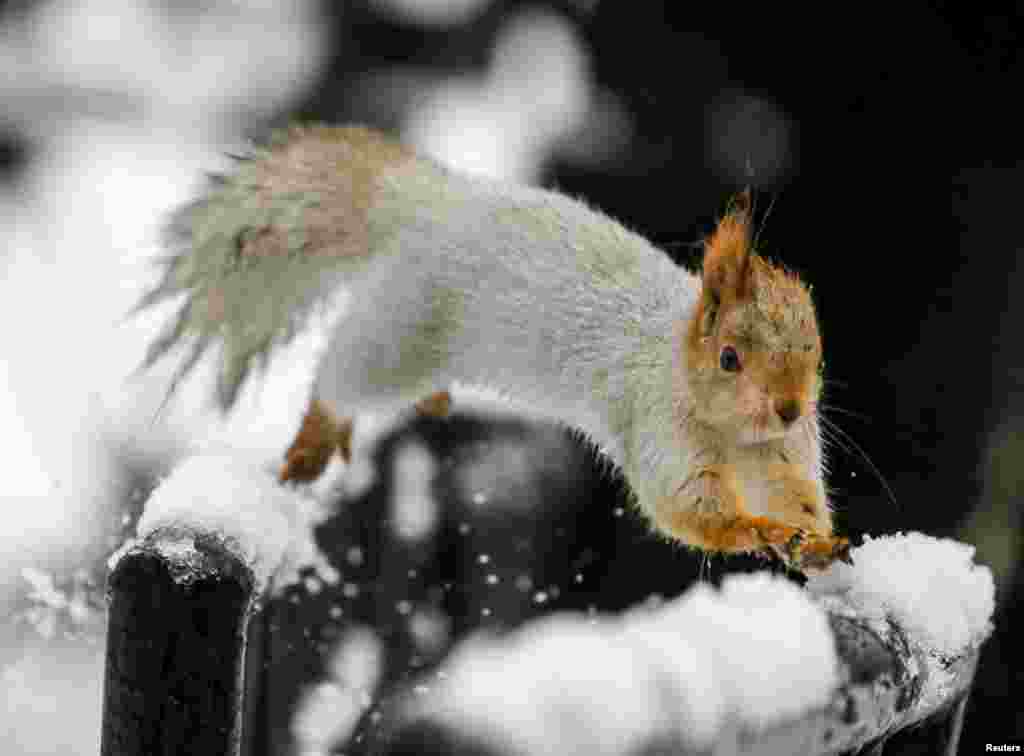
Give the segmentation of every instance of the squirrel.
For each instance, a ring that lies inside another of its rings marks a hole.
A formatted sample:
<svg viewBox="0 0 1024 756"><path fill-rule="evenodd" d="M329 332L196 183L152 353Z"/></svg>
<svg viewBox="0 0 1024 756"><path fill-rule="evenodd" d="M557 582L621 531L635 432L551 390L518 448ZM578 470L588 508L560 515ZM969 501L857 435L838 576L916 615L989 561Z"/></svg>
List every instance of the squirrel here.
<svg viewBox="0 0 1024 756"><path fill-rule="evenodd" d="M735 199L703 245L703 268L693 273L615 220L561 193L459 174L374 130L355 126L297 125L274 133L268 143L239 158L233 174L215 177L205 196L177 210L168 228L170 250L161 282L141 300L139 308L184 293L182 308L148 350L143 366L151 365L179 343L189 345L168 393L209 348L220 345L217 401L228 409L251 369L318 316L317 306L341 288L351 292L349 311L334 330L313 382L308 412L280 470L281 482L316 479L333 453L350 454L353 411L407 408L442 417L451 410L450 385L460 382L494 388L537 416L554 419L582 431L625 477L638 510L668 540L711 552L747 552L782 559L789 567L805 572L848 557L849 541L835 534L824 478L825 463L817 416L823 346L809 289L798 276L760 256L755 248L749 193Z"/></svg>

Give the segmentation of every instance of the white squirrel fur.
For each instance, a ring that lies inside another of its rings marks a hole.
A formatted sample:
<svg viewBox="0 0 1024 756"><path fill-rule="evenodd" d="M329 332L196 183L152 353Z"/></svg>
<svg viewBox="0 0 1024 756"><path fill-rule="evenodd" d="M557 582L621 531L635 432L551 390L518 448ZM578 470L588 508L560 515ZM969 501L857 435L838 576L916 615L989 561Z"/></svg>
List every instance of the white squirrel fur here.
<svg viewBox="0 0 1024 756"><path fill-rule="evenodd" d="M361 406L391 412L458 381L490 387L513 399L533 415L555 419L583 430L624 471L637 492L650 484L667 493L673 481L658 481L658 471L687 469L690 451L673 442L672 367L681 350L673 348L673 323L686 320L700 290L700 281L635 234L583 204L552 192L427 170L387 178L382 201L369 212L372 247L379 261L354 285L350 311L333 336L317 376L315 395L339 416Z"/></svg>
<svg viewBox="0 0 1024 756"><path fill-rule="evenodd" d="M656 523L659 503L677 496L700 465L727 461L746 486L745 506L752 515L767 515L764 468L779 450L800 465L825 502L822 452L815 415L801 418L802 430L770 444L733 445L723 460L721 445L691 426L694 398L686 393L685 328L693 317L701 290L701 278L678 265L640 236L583 203L551 191L454 174L426 159L416 158L379 173L371 183L365 227L367 255L344 253L311 261L300 254L246 261L264 287L242 286L243 296L218 309L222 322L185 307L176 325L153 347L152 360L178 340L194 339L197 355L213 342L222 341L228 404L252 360L273 358L273 344L288 339L332 292L342 286L352 295L347 314L338 324L316 374L313 395L338 418L363 410L395 412L456 382L487 387L509 397L532 416L552 419L582 430L623 472L641 509ZM221 233L201 238L193 227L157 296L191 289L194 302L208 280L227 281L237 263L202 263L200 255L238 234L322 201L320 196L281 195L279 206L247 207L244 221L208 214L195 216Z"/></svg>

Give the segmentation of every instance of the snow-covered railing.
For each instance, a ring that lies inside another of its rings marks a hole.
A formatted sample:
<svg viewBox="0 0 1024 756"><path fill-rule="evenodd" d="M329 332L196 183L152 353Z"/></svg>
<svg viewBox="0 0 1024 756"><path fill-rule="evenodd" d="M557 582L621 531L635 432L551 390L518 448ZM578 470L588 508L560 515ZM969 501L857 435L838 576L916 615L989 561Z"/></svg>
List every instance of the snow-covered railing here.
<svg viewBox="0 0 1024 756"><path fill-rule="evenodd" d="M911 533L868 540L853 552L854 565L837 564L802 587L764 573L728 577L719 591L701 583L659 609L640 609L612 619L554 615L501 638L470 638L457 647L442 668L409 688L390 738L392 753L596 754L829 754L846 752L932 719L947 717L942 743L931 752L953 754L981 643L990 634L995 590L989 570L974 564L972 547ZM112 557L102 754L174 753L239 754L246 622L269 582L289 583L282 571L310 564L326 572L311 541L311 524L318 516L307 498L278 486L272 474L227 454L191 457L156 489L139 524L139 536Z"/></svg>
<svg viewBox="0 0 1024 756"><path fill-rule="evenodd" d="M506 754L756 754L775 755L844 753L935 718L949 718L938 743L932 742L929 753L955 754L964 704L973 679L980 646L990 632L994 585L988 569L972 564L973 549L962 544L913 534L869 540L853 553L854 566L838 564L803 588L764 573L726 578L720 592L701 584L661 609L612 620L556 617L528 626L508 639L465 642L438 678L421 681L409 695L407 722L393 741L391 753Z"/></svg>
<svg viewBox="0 0 1024 756"><path fill-rule="evenodd" d="M301 563L315 563L308 520L311 511L302 507L302 498L281 488L270 474L229 454L198 455L187 460L152 493L138 527L138 537L112 556L108 581L109 611L101 743L101 756L138 756L142 754L201 754L233 756L240 754L245 655L248 621L272 577Z"/></svg>

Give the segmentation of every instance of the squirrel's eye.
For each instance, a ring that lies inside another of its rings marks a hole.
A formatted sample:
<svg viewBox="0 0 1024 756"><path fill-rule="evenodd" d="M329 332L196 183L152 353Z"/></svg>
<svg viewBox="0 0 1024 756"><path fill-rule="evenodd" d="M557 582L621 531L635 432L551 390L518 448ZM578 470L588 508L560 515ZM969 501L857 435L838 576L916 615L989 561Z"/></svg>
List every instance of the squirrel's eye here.
<svg viewBox="0 0 1024 756"><path fill-rule="evenodd" d="M720 365L722 369L728 372L738 372L741 368L739 356L734 347L730 346L726 346L721 350L720 357Z"/></svg>

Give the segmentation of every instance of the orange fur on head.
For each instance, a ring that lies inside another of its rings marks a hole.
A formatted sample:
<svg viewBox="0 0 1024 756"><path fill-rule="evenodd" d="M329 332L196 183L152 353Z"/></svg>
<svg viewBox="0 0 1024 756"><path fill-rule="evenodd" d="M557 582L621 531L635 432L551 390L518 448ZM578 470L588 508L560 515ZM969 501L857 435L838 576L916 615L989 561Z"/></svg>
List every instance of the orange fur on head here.
<svg viewBox="0 0 1024 756"><path fill-rule="evenodd" d="M703 266L703 280L706 294L710 294L716 300L713 304L719 304L724 300L740 299L749 296L752 283L750 263L753 252L752 243L750 196L749 190L742 193L734 200L728 213L721 219L711 237L705 241L705 250Z"/></svg>
<svg viewBox="0 0 1024 756"><path fill-rule="evenodd" d="M781 266L774 265L758 255L754 247L750 193L746 190L734 199L729 210L704 244L702 275L703 284L691 335L694 345L708 335L712 320L717 320L724 312L749 306L750 311L743 320L760 320L777 325L778 337L760 345L776 351L820 352L820 341L814 308L807 288L797 275ZM751 327L764 337L773 329L759 328L760 323L750 323Z"/></svg>
<svg viewBox="0 0 1024 756"><path fill-rule="evenodd" d="M816 401L821 346L816 317L808 290L798 276L761 258L755 250L749 193L744 192L734 202L705 243L701 292L694 315L687 326L687 378L683 383L693 391L695 420L744 438L764 438L781 433L784 427L808 413ZM738 366L730 372L721 367L723 349L732 349L731 358Z"/></svg>

